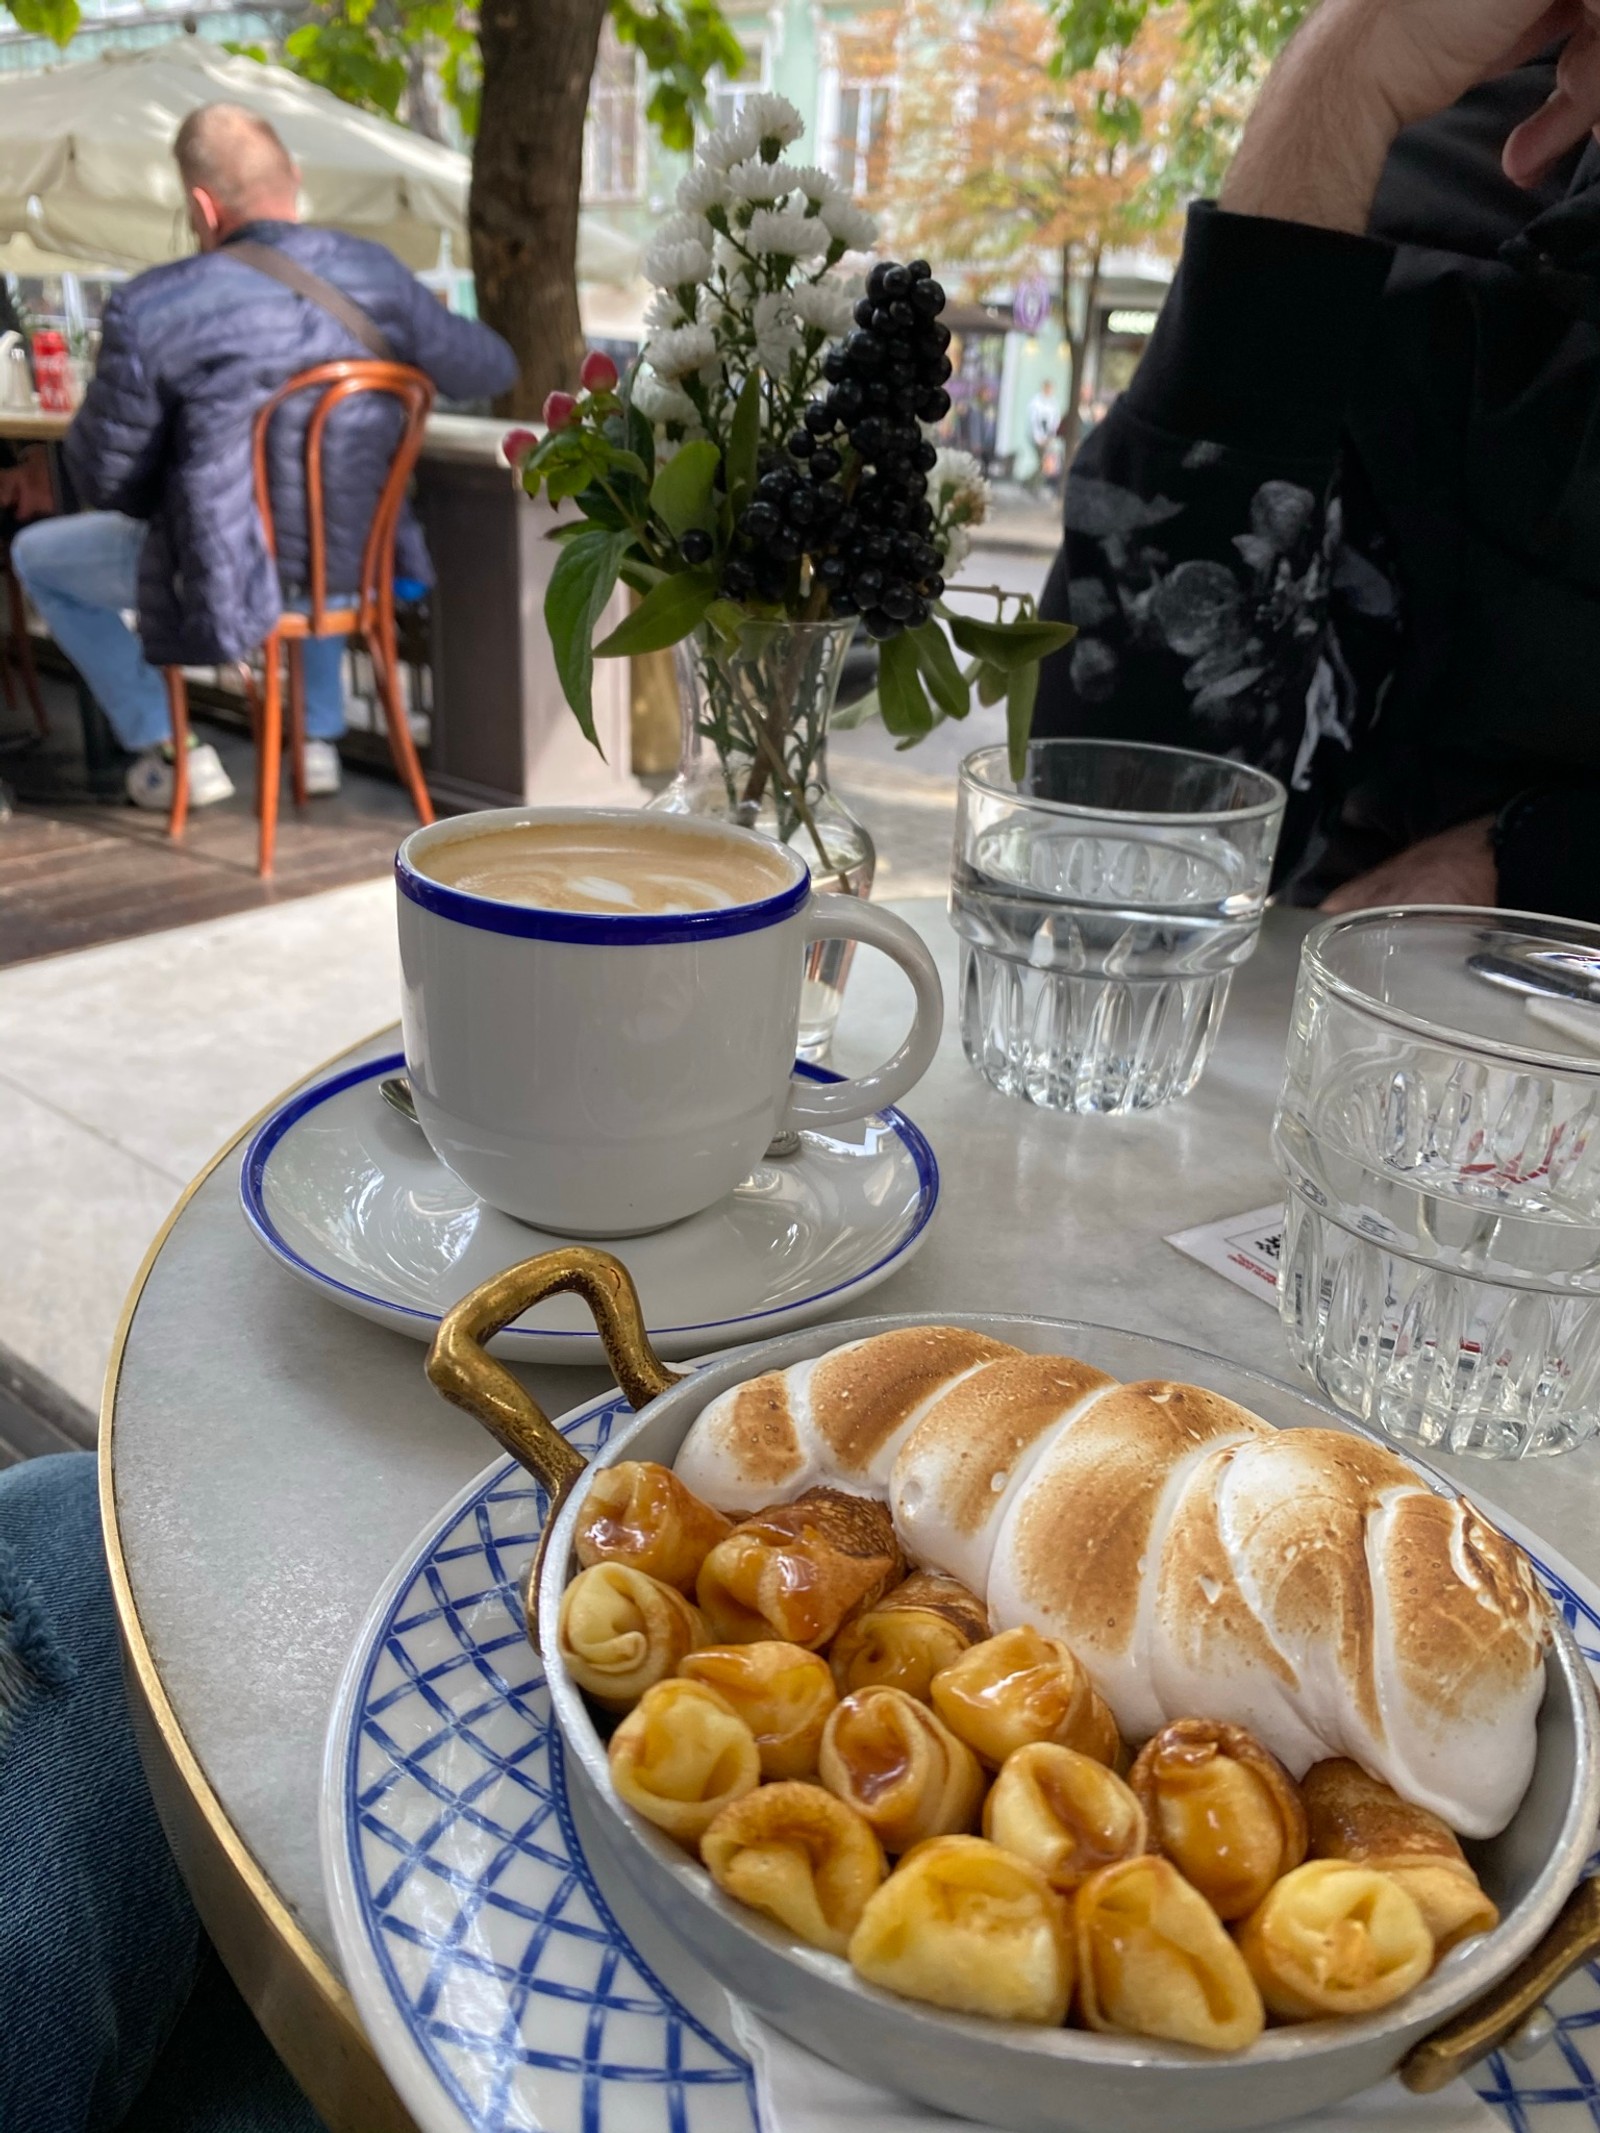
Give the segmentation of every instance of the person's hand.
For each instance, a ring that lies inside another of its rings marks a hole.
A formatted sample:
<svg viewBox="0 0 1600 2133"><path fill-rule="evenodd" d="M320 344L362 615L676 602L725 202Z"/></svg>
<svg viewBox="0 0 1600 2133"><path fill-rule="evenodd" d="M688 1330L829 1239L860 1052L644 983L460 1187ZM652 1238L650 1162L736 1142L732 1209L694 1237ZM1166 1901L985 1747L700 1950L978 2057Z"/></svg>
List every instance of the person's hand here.
<svg viewBox="0 0 1600 2133"><path fill-rule="evenodd" d="M1484 816L1423 840L1335 889L1320 906L1325 913L1336 914L1388 905L1460 905L1492 908L1497 902L1497 869L1491 842L1492 816Z"/></svg>
<svg viewBox="0 0 1600 2133"><path fill-rule="evenodd" d="M1399 129L1446 108L1475 84L1503 73L1553 42L1566 38L1555 92L1544 107L1510 134L1503 152L1504 169L1516 184L1530 185L1600 122L1600 0L1322 0L1285 52L1266 83L1220 196L1227 210L1363 232L1385 159Z"/></svg>

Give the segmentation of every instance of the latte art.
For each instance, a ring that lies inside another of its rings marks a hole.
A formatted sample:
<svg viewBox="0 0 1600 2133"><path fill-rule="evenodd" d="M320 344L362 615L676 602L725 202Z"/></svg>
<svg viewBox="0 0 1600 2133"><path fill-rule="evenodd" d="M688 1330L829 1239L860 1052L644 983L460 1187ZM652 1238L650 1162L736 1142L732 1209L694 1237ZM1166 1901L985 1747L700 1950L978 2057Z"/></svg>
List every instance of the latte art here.
<svg viewBox="0 0 1600 2133"><path fill-rule="evenodd" d="M660 825L642 817L637 823L609 820L526 823L441 841L417 855L418 869L443 885L497 901L549 909L621 916L670 915L727 908L772 897L787 887L792 877L776 854L771 857L715 833Z"/></svg>

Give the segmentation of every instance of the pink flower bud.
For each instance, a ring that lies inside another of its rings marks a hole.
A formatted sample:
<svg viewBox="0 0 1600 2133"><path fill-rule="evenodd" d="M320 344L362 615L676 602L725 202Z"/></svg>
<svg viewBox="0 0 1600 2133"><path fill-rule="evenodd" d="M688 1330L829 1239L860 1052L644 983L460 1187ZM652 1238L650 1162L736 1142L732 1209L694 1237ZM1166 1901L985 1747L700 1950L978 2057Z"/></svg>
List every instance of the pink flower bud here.
<svg viewBox="0 0 1600 2133"><path fill-rule="evenodd" d="M562 391L553 391L548 394L543 407L543 420L547 430L554 432L573 425L578 418L577 402L572 394Z"/></svg>
<svg viewBox="0 0 1600 2133"><path fill-rule="evenodd" d="M580 370L580 381L587 391L599 393L612 391L619 382L619 374L616 365L610 356L596 349L586 355Z"/></svg>
<svg viewBox="0 0 1600 2133"><path fill-rule="evenodd" d="M501 441L501 453L508 466L515 468L538 443L537 433L523 426L506 431Z"/></svg>

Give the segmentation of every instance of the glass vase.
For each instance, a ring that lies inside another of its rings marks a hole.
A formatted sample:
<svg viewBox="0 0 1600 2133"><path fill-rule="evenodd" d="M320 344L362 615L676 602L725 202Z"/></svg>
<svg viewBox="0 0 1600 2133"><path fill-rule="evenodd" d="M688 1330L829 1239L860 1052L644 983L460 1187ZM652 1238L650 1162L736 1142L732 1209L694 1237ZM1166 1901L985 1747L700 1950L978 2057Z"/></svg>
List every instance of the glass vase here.
<svg viewBox="0 0 1600 2133"><path fill-rule="evenodd" d="M732 641L703 626L676 648L683 738L680 767L671 785L650 804L660 811L717 816L781 841L805 859L818 890L868 896L877 859L870 833L829 786L826 736L855 622L747 621ZM797 1046L802 1059L819 1061L828 1055L854 950L852 943L828 940L807 950Z"/></svg>

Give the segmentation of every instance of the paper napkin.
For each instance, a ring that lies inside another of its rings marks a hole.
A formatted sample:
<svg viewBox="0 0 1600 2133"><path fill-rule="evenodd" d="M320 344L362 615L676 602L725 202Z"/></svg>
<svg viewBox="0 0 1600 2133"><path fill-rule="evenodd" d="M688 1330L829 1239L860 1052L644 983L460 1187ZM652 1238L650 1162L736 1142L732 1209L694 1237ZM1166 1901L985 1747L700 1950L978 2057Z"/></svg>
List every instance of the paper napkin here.
<svg viewBox="0 0 1600 2133"><path fill-rule="evenodd" d="M997 2133L855 2079L790 2041L736 2000L732 2003L736 2038L754 2068L762 2133L959 2133ZM1462 2080L1431 2096L1416 2096L1391 2079L1325 2112L1293 2121L1293 2133L1504 2133L1504 2123Z"/></svg>

